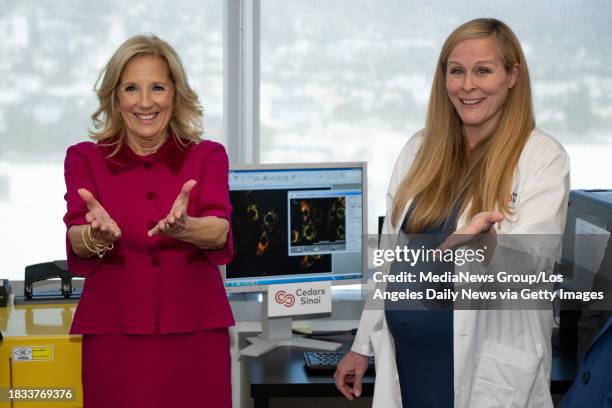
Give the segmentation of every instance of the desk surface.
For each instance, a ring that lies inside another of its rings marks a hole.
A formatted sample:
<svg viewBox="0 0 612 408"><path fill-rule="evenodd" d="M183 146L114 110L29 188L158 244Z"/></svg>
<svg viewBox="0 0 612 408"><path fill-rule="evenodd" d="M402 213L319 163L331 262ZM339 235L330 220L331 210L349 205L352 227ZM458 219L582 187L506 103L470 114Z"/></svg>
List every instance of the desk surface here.
<svg viewBox="0 0 612 408"><path fill-rule="evenodd" d="M31 336L48 336L81 338L80 336L68 335L76 307L76 303L64 303L50 304L33 302L19 305L14 305L14 295L11 295L8 306L0 308L0 330L5 339L10 338L31 338Z"/></svg>
<svg viewBox="0 0 612 408"><path fill-rule="evenodd" d="M255 399L256 406L268 406L266 401L263 405L257 402L271 398L285 398L294 397L298 398L319 397L343 397L335 387L333 377L329 374L317 374L313 375L306 371L304 365L303 352L308 349L289 347L279 347L259 357L244 357L247 378L249 382L251 397ZM575 376L576 370L575 354L562 352L554 347L553 352L551 394L564 394L569 388ZM373 396L375 375L365 375L363 383L363 396ZM352 339L348 336L342 337L329 337L325 339L343 343L343 347L340 351L348 351ZM241 335L243 339L247 336Z"/></svg>
<svg viewBox="0 0 612 408"><path fill-rule="evenodd" d="M305 370L303 352L309 349L284 346L277 348L259 357L240 357L245 359L247 378L250 384L251 398L326 397L341 397L334 384L334 380L328 371L323 374L311 374ZM363 382L363 395L368 396L373 395L375 375L365 375ZM330 341L342 342L343 346L340 351L347 352L350 348L350 340L346 337L325 337Z"/></svg>

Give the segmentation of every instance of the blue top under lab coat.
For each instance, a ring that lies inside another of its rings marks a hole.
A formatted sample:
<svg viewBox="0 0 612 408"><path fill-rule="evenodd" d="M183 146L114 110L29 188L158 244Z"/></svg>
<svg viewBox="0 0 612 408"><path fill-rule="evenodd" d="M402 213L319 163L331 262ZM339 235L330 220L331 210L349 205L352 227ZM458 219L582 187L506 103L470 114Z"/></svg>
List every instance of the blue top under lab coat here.
<svg viewBox="0 0 612 408"><path fill-rule="evenodd" d="M403 303L407 310L397 306L392 307L387 302L385 312L387 323L395 344L396 361L402 397L403 408L424 407L449 408L454 407L453 318L453 307L451 301L425 300L420 302L423 310L411 310L410 302ZM453 210L449 219L438 226L428 228L417 236L408 236L405 232L407 223L412 211L412 206L405 217L397 242L398 247L406 245L413 248L435 249L456 229L457 209ZM394 275L402 271L412 271L418 275L419 271L430 271L436 274L443 274L452 264L439 261L419 262L413 267L403 262L394 262L391 267L390 274ZM445 288L452 289L452 284L448 285L443 284L437 286L420 283L389 283L386 290L402 292L406 289L423 292L428 288L442 292Z"/></svg>

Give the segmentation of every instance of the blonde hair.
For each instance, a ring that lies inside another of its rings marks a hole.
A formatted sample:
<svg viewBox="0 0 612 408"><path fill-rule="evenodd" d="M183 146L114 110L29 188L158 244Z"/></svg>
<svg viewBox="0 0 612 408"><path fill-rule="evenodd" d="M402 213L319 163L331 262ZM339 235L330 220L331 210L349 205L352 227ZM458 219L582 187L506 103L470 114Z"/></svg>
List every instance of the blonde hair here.
<svg viewBox="0 0 612 408"><path fill-rule="evenodd" d="M438 61L432 86L422 144L411 168L399 187L392 210L392 224L396 226L409 199L416 199L407 227L410 232L419 233L429 227L440 225L448 218L455 207L460 215L469 206L469 218L482 211L501 211L508 217L512 178L522 150L535 124L529 75L525 58L518 39L507 25L497 19L475 19L464 24L453 31L444 43ZM451 51L464 40L492 38L497 46L504 66L508 74L518 65L518 74L515 84L508 92L499 124L491 136L477 146L469 155L462 134L462 122L448 96L445 83L446 65Z"/></svg>
<svg viewBox="0 0 612 408"><path fill-rule="evenodd" d="M176 51L167 43L154 35L137 35L128 39L117 49L100 74L94 87L100 103L99 107L91 116L95 130L90 130L90 135L93 139L101 141L119 135L116 148L112 155L119 151L125 139L125 129L119 115L117 90L125 67L129 61L138 56L156 56L164 60L168 68L169 76L175 88L174 97L174 110L169 125L179 143L184 144L183 139L197 143L201 140L202 128L202 116L203 110L198 97L194 90L189 86L183 65Z"/></svg>

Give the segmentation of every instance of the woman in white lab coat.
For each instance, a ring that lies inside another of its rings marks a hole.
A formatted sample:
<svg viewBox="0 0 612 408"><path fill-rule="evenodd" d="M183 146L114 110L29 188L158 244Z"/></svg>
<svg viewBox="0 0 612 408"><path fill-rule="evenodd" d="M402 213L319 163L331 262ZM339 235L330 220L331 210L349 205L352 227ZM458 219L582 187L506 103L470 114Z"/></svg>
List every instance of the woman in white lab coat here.
<svg viewBox="0 0 612 408"><path fill-rule="evenodd" d="M519 41L509 27L496 19L476 19L459 26L447 39L440 54L434 78L425 128L410 139L401 152L394 168L387 194L387 210L383 234L394 238L403 233L427 233L452 224L454 232L444 245L468 244L465 237L484 233L495 249L494 259L504 253L504 234L547 234L560 236L563 232L569 187L569 160L561 145L550 136L535 128L528 69ZM339 365L335 375L337 388L349 399L360 396L363 373L367 367L367 355L376 355L376 380L373 406L380 407L540 408L553 406L549 390L551 358L552 311L548 310L453 310L439 321L440 311L422 311L422 317L399 326L388 310L365 307L352 349ZM538 260L537 270L551 270L556 247L543 249L536 244L530 247ZM425 344L439 344L427 350L414 350L410 337L417 334ZM432 356L441 353L448 349L447 358L429 364L419 355ZM435 328L429 342L426 337L432 324Z"/></svg>

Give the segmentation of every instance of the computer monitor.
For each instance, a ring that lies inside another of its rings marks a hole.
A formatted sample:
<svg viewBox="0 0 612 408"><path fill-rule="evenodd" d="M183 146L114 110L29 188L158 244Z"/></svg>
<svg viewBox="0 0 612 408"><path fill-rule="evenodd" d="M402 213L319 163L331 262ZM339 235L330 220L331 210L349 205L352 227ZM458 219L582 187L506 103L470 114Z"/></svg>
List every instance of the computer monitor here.
<svg viewBox="0 0 612 408"><path fill-rule="evenodd" d="M230 198L233 207L232 226L234 233L234 259L225 269L225 286L228 292L265 292L270 284L294 283L312 281L330 281L334 284L350 284L361 283L365 275L366 265L365 235L367 226L366 189L366 163L327 163L323 164L269 164L237 166L231 168L229 175Z"/></svg>
<svg viewBox="0 0 612 408"><path fill-rule="evenodd" d="M562 285L564 289L575 291L609 290L610 285L607 271L601 269L604 260L610 252L612 225L612 189L599 189L597 190L572 190L569 199L567 217L562 247L561 261L559 266L559 272L563 274L564 278ZM593 338L579 339L578 334L579 321L582 311L576 307L574 302L566 300L559 302L559 325L560 345L567 350L573 350L580 344L581 349L588 345ZM602 282L606 282L603 288L596 286Z"/></svg>
<svg viewBox="0 0 612 408"><path fill-rule="evenodd" d="M366 245L365 238L367 231L366 162L353 163L275 164L266 164L235 166L230 169L229 176L230 199L233 207L232 226L234 245L234 260L225 267L225 286L228 292L262 292L264 296L262 307L263 338L269 341L273 338L283 340L260 346L256 351L242 354L257 355L278 345L287 344L326 348L322 343L317 346L312 343L306 344L291 335L291 318L267 318L267 289L269 285L330 280L333 285L361 283L366 275Z"/></svg>

